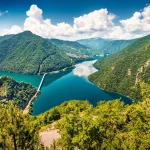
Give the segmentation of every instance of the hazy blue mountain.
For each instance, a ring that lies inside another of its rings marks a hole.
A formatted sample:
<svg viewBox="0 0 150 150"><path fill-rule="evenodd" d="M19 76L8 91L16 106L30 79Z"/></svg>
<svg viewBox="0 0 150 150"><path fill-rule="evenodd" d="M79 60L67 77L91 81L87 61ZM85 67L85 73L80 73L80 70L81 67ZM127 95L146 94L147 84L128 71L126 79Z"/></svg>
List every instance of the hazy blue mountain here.
<svg viewBox="0 0 150 150"><path fill-rule="evenodd" d="M135 41L136 41L136 39L130 40L114 40L108 39L96 38L93 38L89 39L85 39L76 41L79 42L79 43L87 46L93 49L93 53L96 55L97 54L103 54L107 53L112 54L117 52L131 44Z"/></svg>

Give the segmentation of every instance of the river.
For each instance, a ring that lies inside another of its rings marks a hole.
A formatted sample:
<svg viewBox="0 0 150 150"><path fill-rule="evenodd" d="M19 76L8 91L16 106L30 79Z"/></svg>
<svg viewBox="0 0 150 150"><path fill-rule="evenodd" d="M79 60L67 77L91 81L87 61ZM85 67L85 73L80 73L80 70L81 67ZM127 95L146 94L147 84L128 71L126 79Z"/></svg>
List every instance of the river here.
<svg viewBox="0 0 150 150"><path fill-rule="evenodd" d="M70 100L87 100L92 104L95 106L100 100L111 100L115 98L122 98L122 101L126 102L124 103L126 104L130 104L131 100L124 96L119 94L114 93L106 92L99 88L93 83L88 80L87 76L97 71L92 64L97 60L92 60L94 61L85 61L78 64L76 64L76 68L67 70L63 72L55 73L57 74L46 75L43 85L41 89L41 93L38 98L38 99L34 101L33 110L33 115L37 115L53 107L61 104L62 102ZM36 88L38 88L40 82L42 77L41 75L26 75L18 74L14 73L0 72L0 76L5 75L5 76L9 76L13 78L17 81L21 81L26 82L31 84Z"/></svg>

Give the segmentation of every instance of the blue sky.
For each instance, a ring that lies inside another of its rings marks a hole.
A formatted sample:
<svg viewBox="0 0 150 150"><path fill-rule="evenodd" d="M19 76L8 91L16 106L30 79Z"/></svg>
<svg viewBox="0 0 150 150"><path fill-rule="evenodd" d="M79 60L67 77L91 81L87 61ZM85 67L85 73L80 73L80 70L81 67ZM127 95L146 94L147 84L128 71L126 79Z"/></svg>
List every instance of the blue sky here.
<svg viewBox="0 0 150 150"><path fill-rule="evenodd" d="M126 20L131 18L135 12L143 12L144 8L149 6L149 4L150 4L148 0L138 0L134 1L128 0L52 0L7 0L5 0L0 1L0 32L1 34L5 34L4 29L8 29L6 33L12 33L14 32L9 30L13 27L11 26L16 26L22 28L22 30L29 30L27 29L29 28L23 26L27 18L30 18L27 23L31 22L31 16L27 16L26 13L29 10L33 4L37 6L36 10L37 9L43 10L42 11L42 20L50 19L52 25L57 25L57 23L61 23L63 22L72 27L74 26L74 18L78 18L81 16L87 15L95 11L96 10L101 10L105 8L108 12L108 14L106 15L113 14L115 17L107 22L107 24L110 23L110 28L120 26L122 29L117 28L117 30L132 30L127 27L130 23L126 22L123 24L127 24L122 27L122 23L121 25L120 20ZM102 29L106 31L102 33L101 20L96 20L100 23L97 25L91 25L92 26L96 26L92 28L85 27L86 29L82 30L78 30L77 27L79 24L76 25L76 29L73 29L73 31L70 31L70 36L68 32L66 35L57 35L58 31L58 28L56 33L52 35L50 34L41 35L38 29L33 31L36 34L40 35L44 37L52 37L68 39L74 39L94 37L105 37L104 35L108 34L109 31L106 26ZM142 30L140 33L139 28L141 27L141 23L137 28L138 31L131 31L135 33L137 34L133 36L129 36L135 38L138 33L137 37L143 35L147 34L150 32L144 32L142 35ZM90 32L98 31L98 29L101 33L93 35ZM82 25L83 21L84 23L88 23L90 24L89 21L85 22L85 21L79 20L78 20ZM74 38L70 38L70 37L73 33L76 34ZM67 29L70 28L63 25L60 27L65 28ZM93 13L93 17L97 18L97 14L95 12L95 16ZM144 16L138 16L141 20ZM105 22L109 17L105 20L104 18L101 19ZM108 35L108 38L114 38L112 35L112 37ZM38 27L42 28L42 24ZM83 32L89 33L86 35L84 35L85 33ZM28 29L31 30L32 32L32 27ZM87 18L83 17L83 20ZM61 31L65 33L65 30ZM104 13L100 13L101 15ZM50 27L49 25L48 28Z"/></svg>

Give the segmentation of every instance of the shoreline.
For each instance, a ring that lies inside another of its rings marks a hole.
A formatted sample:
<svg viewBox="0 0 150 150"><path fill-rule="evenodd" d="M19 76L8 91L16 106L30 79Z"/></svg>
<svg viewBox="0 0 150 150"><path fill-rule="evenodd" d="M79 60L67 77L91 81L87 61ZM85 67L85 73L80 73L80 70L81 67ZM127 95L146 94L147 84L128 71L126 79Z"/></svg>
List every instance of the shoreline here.
<svg viewBox="0 0 150 150"><path fill-rule="evenodd" d="M93 83L100 89L107 93L113 93L118 94L127 98L131 100L132 104L134 100L128 96L127 95L123 95L122 93L110 91L106 89L104 89L99 86L93 81L88 78L89 81ZM112 97L113 97L113 96L112 95Z"/></svg>
<svg viewBox="0 0 150 150"><path fill-rule="evenodd" d="M69 67L67 67L60 70L53 71L49 72L45 72L48 74L54 74L59 73L65 71L69 69L74 69L75 67L75 65ZM42 75L44 74L40 74L38 75Z"/></svg>

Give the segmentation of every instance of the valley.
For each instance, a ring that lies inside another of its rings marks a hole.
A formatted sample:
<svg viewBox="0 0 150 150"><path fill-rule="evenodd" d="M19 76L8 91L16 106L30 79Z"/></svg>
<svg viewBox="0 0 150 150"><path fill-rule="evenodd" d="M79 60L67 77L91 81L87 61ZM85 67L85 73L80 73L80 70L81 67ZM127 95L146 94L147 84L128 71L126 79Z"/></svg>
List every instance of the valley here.
<svg viewBox="0 0 150 150"><path fill-rule="evenodd" d="M18 0L12 1L0 1L0 150L150 150L150 5L148 0L135 2L115 0L96 1L90 0L83 1L79 0L73 1L66 0L62 1L37 0L23 1Z"/></svg>

